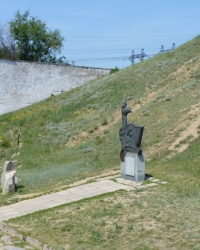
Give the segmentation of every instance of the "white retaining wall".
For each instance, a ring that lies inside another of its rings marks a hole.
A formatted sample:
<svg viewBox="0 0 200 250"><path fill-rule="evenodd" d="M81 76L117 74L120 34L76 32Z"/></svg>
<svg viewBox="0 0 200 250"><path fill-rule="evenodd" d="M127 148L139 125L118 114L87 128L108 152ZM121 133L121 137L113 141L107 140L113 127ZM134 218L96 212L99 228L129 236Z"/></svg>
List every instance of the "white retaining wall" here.
<svg viewBox="0 0 200 250"><path fill-rule="evenodd" d="M15 61L4 60L0 60L0 115L22 108L36 102L43 100L47 98L52 94L57 95L64 91L67 91L71 89L79 86L91 80L93 80L101 76L109 74L110 69L101 69L81 67L77 67L61 65L57 65L44 63L38 63Z"/></svg>

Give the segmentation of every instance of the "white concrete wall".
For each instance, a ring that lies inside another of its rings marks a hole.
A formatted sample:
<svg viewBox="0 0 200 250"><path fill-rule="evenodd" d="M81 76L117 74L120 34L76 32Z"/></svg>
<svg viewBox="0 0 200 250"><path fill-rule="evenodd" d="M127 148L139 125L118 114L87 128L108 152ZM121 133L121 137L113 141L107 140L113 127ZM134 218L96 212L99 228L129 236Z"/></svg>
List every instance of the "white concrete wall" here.
<svg viewBox="0 0 200 250"><path fill-rule="evenodd" d="M94 68L78 67L59 65L40 63L24 62L18 61L0 60L0 115L12 111L22 108L36 102L43 100L47 98L52 94L59 94L63 91L67 91L71 89L79 86L91 80L95 79L99 76L105 75L109 74L110 70L108 69L98 69Z"/></svg>

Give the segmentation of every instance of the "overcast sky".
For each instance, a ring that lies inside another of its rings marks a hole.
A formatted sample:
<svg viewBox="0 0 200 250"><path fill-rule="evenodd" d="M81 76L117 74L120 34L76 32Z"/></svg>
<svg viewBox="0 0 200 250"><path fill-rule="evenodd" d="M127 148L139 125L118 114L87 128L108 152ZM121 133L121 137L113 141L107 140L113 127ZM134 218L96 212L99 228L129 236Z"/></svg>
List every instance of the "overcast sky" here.
<svg viewBox="0 0 200 250"><path fill-rule="evenodd" d="M98 0L16 0L1 0L0 14L0 25L5 24L15 17L15 13L19 10L22 15L26 10L30 10L30 15L38 18L45 22L50 29L59 29L65 40L61 55L65 55L70 64L73 60L76 65L109 68L117 67L122 68L129 66L131 63L128 59L133 49L135 54L140 53L143 47L146 55L152 55L158 53L162 44L165 49L170 49L174 43L178 46L192 39L196 36L200 34L200 0Z"/></svg>

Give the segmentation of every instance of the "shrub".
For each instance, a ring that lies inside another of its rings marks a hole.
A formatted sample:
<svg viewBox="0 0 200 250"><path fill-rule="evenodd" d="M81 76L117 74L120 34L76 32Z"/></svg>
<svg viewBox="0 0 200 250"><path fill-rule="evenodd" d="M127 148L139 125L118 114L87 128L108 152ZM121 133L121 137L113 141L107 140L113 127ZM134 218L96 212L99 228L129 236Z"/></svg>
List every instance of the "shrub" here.
<svg viewBox="0 0 200 250"><path fill-rule="evenodd" d="M110 132L109 129L105 129L103 132L105 133L103 134L108 134Z"/></svg>
<svg viewBox="0 0 200 250"><path fill-rule="evenodd" d="M198 91L195 93L197 97L200 97L200 91Z"/></svg>
<svg viewBox="0 0 200 250"><path fill-rule="evenodd" d="M165 101L171 101L172 99L172 97L170 96L166 96L165 99Z"/></svg>
<svg viewBox="0 0 200 250"><path fill-rule="evenodd" d="M143 112L143 116L149 116L149 111L148 110L144 110Z"/></svg>
<svg viewBox="0 0 200 250"><path fill-rule="evenodd" d="M103 120L101 124L103 125L101 126L104 126L108 124L107 118L103 118Z"/></svg>
<svg viewBox="0 0 200 250"><path fill-rule="evenodd" d="M119 71L119 68L117 67L113 68L115 69L111 69L110 74L111 74L115 73Z"/></svg>
<svg viewBox="0 0 200 250"><path fill-rule="evenodd" d="M94 152L94 148L92 147L87 147L80 150L80 152L84 154L87 153Z"/></svg>
<svg viewBox="0 0 200 250"><path fill-rule="evenodd" d="M156 99L159 100L165 97L165 94L159 94Z"/></svg>
<svg viewBox="0 0 200 250"><path fill-rule="evenodd" d="M4 136L1 136L0 139L2 141L1 145L5 148L7 148L11 147L11 145L8 138Z"/></svg>
<svg viewBox="0 0 200 250"><path fill-rule="evenodd" d="M130 101L134 98L132 96L128 96L126 99L128 101Z"/></svg>
<svg viewBox="0 0 200 250"><path fill-rule="evenodd" d="M199 72L195 74L192 76L196 79L200 79L200 72Z"/></svg>

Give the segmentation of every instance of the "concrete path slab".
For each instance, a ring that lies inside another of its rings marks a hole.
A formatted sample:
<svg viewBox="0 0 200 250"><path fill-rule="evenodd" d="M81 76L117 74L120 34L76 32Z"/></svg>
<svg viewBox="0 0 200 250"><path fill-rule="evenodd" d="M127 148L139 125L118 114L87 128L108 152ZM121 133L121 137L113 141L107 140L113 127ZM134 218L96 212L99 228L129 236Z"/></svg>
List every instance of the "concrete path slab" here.
<svg viewBox="0 0 200 250"><path fill-rule="evenodd" d="M4 221L13 218L22 216L27 214L46 209L58 206L64 204L84 199L119 190L132 190L135 188L110 180L106 179L103 179L90 183L82 185L58 192L31 199L22 201L15 204L0 207L0 221Z"/></svg>

